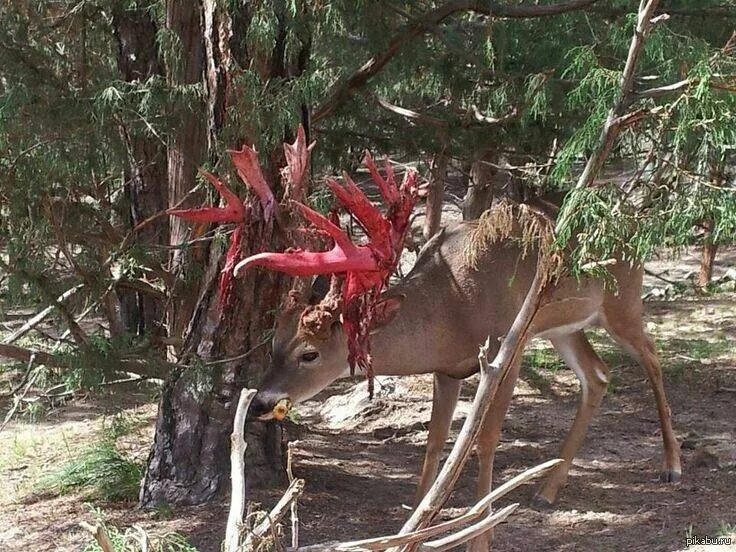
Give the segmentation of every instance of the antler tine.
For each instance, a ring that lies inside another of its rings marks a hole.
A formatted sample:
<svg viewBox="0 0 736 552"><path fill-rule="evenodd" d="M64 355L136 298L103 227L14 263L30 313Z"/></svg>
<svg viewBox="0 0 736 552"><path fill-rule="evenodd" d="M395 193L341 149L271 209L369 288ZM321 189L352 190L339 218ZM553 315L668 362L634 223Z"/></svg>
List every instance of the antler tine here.
<svg viewBox="0 0 736 552"><path fill-rule="evenodd" d="M370 173L372 178L377 185L383 197L390 206L395 204L400 201L400 194L395 182L393 170L387 158L386 163L386 178L384 179L379 172L374 159L367 149L364 155L364 163Z"/></svg>
<svg viewBox="0 0 736 552"><path fill-rule="evenodd" d="M209 207L189 209L171 209L167 211L168 214L186 219L195 222L232 222L236 223L243 222L245 218L245 207L237 195L231 191L228 187L212 174L201 169L198 172L207 179L219 193L226 203L225 207Z"/></svg>
<svg viewBox="0 0 736 552"><path fill-rule="evenodd" d="M276 202L272 192L264 177L262 170L258 161L258 154L254 148L244 145L241 150L228 150L239 177L255 192L259 199L263 209L266 220L271 220L275 208Z"/></svg>
<svg viewBox="0 0 736 552"><path fill-rule="evenodd" d="M324 252L315 252L299 250L280 253L267 252L251 256L238 263L235 267L234 273L237 277L241 272L252 266L262 266L269 269L283 272L295 276L307 276L355 271L365 271L370 272L378 270L376 261L369 248L356 246L342 230L321 214L298 202L292 202L306 218L319 229L329 234L335 240L335 245L331 250Z"/></svg>
<svg viewBox="0 0 736 552"><path fill-rule="evenodd" d="M307 145L306 134L303 126L299 125L296 138L293 144L284 143L283 145L287 166L282 170L282 174L287 183L292 187L291 194L292 197L302 197L301 190L305 174L308 168L311 150L315 147L316 142Z"/></svg>
<svg viewBox="0 0 736 552"><path fill-rule="evenodd" d="M345 183L343 186L333 178L328 178L326 182L345 209L355 217L364 229L375 246L384 247L390 231L390 224L364 194L346 172L342 175Z"/></svg>

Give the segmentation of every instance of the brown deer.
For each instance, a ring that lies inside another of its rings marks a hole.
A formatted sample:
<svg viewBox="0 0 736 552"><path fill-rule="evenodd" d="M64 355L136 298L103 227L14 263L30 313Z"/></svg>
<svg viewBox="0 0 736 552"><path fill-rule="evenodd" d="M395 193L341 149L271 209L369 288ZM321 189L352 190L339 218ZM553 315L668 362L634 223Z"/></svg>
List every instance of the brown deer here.
<svg viewBox="0 0 736 552"><path fill-rule="evenodd" d="M434 374L434 395L427 447L417 496L420 500L436 477L443 448L447 438L462 380L477 372L477 347L490 335L491 357L495 354L492 346L509 330L535 275L537 257L533 254L523 255L520 246L511 241L493 243L479 253L472 267L465 248L477 222L463 222L443 229L422 248L411 272L398 283L381 294L376 303L379 313L370 324L371 366L376 375ZM577 413L559 455L565 462L548 476L535 498L541 504L552 505L567 478L569 467L603 398L608 382L608 368L585 337L584 328L601 326L645 369L655 396L664 445L662 481L677 481L681 474L680 451L671 423L660 364L652 342L642 327L642 267L619 261L608 269L617 284L612 285L591 277L580 280L565 276L552 286L547 300L533 319L532 335L549 339L557 352L580 380L581 398ZM278 318L273 344L272 363L251 406L250 416L271 420L275 405L305 401L348 372L349 342L344 327L344 307L332 291L321 301L293 301ZM485 496L490 490L494 454L520 368L518 361L502 382L485 421L477 445L479 464L478 497ZM331 255L342 260L338 270L350 270L350 246L337 244L331 252L262 253L239 263L235 273L257 264L297 275L334 272L324 267L304 269L305 255ZM362 257L356 270L370 270ZM291 255L301 256L297 264Z"/></svg>

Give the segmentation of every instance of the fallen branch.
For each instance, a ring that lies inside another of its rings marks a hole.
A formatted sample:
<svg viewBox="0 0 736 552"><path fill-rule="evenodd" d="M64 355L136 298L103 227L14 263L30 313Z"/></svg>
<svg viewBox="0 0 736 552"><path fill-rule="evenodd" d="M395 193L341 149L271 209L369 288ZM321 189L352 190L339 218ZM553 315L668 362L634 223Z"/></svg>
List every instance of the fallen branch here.
<svg viewBox="0 0 736 552"><path fill-rule="evenodd" d="M251 550L256 540L266 534L271 528L276 526L289 510L291 503L299 497L303 491L305 483L303 479L295 479L289 486L284 494L264 520L259 523L247 536L244 545L245 550Z"/></svg>
<svg viewBox="0 0 736 552"><path fill-rule="evenodd" d="M453 519L425 529L406 534L401 534L377 537L355 541L346 542L337 544L331 543L329 550L335 550L347 552L359 550L384 550L388 548L426 541L428 539L474 522L481 518L489 505L503 497L522 484L544 475L564 461L560 459L555 459L534 467L516 476L497 488L480 500L464 514Z"/></svg>
<svg viewBox="0 0 736 552"><path fill-rule="evenodd" d="M514 503L494 513L488 515L485 519L462 530L454 534L435 541L428 542L421 546L420 551L428 551L439 552L451 549L483 534L504 521L518 508L519 504Z"/></svg>
<svg viewBox="0 0 736 552"><path fill-rule="evenodd" d="M251 402L257 391L249 389L243 389L240 395L233 423L233 431L231 435L231 502L226 529L224 552L237 552L240 548L240 526L242 522L245 504L245 475L244 456L247 446L244 436L246 416Z"/></svg>

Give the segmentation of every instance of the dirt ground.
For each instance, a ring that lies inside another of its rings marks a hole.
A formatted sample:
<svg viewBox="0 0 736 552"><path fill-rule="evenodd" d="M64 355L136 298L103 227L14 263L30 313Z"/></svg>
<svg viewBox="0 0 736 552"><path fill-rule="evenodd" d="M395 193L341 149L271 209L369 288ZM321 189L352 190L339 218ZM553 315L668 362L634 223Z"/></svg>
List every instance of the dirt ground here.
<svg viewBox="0 0 736 552"><path fill-rule="evenodd" d="M736 529L736 293L723 292L711 297L648 302L646 325L657 342L665 369L675 429L682 444L684 475L678 484L661 484L657 480L661 459L661 441L656 411L644 372L598 333L593 340L612 370L613 382L553 510L537 511L529 503L538 482L523 486L497 505L520 502L522 507L496 533L495 550L602 550L671 551L685 549L685 535L714 536ZM373 403L366 400L365 382L345 379L299 409L300 424L289 426L290 436L299 440L294 474L306 480L306 491L300 503L301 539L304 544L385 534L398 529L407 517L420 468L431 403L431 378L423 377L384 380ZM156 410L147 389L121 400L119 394L77 400L51 412L40 422L14 421L0 434L0 550L81 550L87 540L77 523L92 516L82 493L55 497L37 493L35 483L43 473L75 454L100 428L104 417L122 411L135 420L135 430L117 443L127 453L144 460ZM578 384L571 372L561 367L539 342L527 356L522 380L517 389L496 459L495 481L502 481L542 461L554 458L577 407ZM152 532L179 531L203 552L216 552L225 529L226 503L148 512L135 509L134 503L96 502L111 523L125 528L137 524ZM474 501L475 459L471 459L443 516L454 514ZM650 264L652 272L675 280L685 274L696 258L688 256L676 261ZM456 436L474 391L474 377L464 385L462 400L452 429ZM279 496L279 491L253 490L250 498L270 507ZM734 265L734 252L728 252L717 274ZM667 285L659 279L649 278L648 290Z"/></svg>

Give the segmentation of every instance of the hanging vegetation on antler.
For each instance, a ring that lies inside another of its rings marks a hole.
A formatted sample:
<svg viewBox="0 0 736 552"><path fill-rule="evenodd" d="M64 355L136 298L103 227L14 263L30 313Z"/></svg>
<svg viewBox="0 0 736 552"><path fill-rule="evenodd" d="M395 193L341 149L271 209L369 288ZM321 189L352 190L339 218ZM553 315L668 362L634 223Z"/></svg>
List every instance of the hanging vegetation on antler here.
<svg viewBox="0 0 736 552"><path fill-rule="evenodd" d="M381 175L371 155L366 153L364 161L387 206L385 214L375 207L350 177L344 173L342 184L332 177L326 181L340 204L365 232L366 242L357 246L337 223L299 202L292 202L293 207L320 232L332 239L334 245L327 251L288 250L282 253L266 252L254 255L237 264L234 274L253 266L259 266L297 276L309 276L331 274L337 277L328 296L317 306L305 310L300 323L316 336L330 325L335 316L341 313L343 325L348 339L349 361L352 372L357 367L365 371L369 379L369 390L372 395L372 377L370 355L369 333L372 321L381 315L379 295L386 286L399 261L417 192L417 173L407 170L402 183L398 185L390 162L385 163L385 176ZM301 165L301 161L289 165L293 175Z"/></svg>

